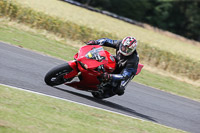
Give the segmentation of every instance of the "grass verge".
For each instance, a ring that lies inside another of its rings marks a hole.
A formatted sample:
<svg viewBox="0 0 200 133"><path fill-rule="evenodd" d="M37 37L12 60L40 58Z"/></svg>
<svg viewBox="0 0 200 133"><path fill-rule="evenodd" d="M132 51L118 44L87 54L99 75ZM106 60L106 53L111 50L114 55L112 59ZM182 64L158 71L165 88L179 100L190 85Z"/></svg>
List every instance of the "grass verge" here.
<svg viewBox="0 0 200 133"><path fill-rule="evenodd" d="M77 52L77 48L76 48L72 46L66 45L63 43L56 41L52 39L51 40L47 39L44 35L39 35L34 33L28 32L23 31L12 27L4 26L6 25L1 25L0 28L0 40L5 41L3 42L8 42L11 44L13 44L36 51L38 51L44 54L46 54L60 58L69 60L73 59L73 55Z"/></svg>
<svg viewBox="0 0 200 133"><path fill-rule="evenodd" d="M73 59L73 55L77 52L78 49L76 47L69 45L66 44L66 41L64 44L64 40L56 41L51 36L48 38L44 36L46 35L38 34L42 31L36 33L20 29L17 29L21 26L17 25L16 27L13 23L11 27L10 26L0 21L1 25L0 26L0 40L6 42L13 44L40 52L46 54L62 59L66 60L70 60ZM198 85L194 85L184 82L175 80L175 79L168 76L165 76L154 73L144 69L143 70L140 75L136 76L134 79L134 81L150 86L164 90L168 92L176 94L187 97L193 99L200 100L200 86ZM71 42L68 43L71 44Z"/></svg>
<svg viewBox="0 0 200 133"><path fill-rule="evenodd" d="M140 75L135 77L133 80L133 81L149 86L160 89L161 90L174 94L181 96L183 96L192 99L200 101L200 86L197 85L197 86L184 82L176 80L177 79L167 76L165 76L151 72L147 70L143 69Z"/></svg>
<svg viewBox="0 0 200 133"><path fill-rule="evenodd" d="M103 133L101 132L110 133L131 133L135 132L140 133L154 133L158 132L167 133L179 133L183 132L183 131L165 127L160 125L155 124L151 122L143 121L123 116L92 108L52 98L22 91L0 85L0 132L5 133L14 133L33 132L35 133L40 132L53 133L57 132L60 133L64 132L73 133L82 133L80 132L89 133Z"/></svg>

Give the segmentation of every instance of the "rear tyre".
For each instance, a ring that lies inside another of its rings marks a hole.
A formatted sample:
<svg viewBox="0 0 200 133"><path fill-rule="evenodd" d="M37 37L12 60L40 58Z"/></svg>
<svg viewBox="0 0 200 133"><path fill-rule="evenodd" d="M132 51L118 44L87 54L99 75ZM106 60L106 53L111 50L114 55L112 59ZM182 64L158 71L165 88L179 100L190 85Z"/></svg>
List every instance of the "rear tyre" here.
<svg viewBox="0 0 200 133"><path fill-rule="evenodd" d="M102 93L98 92L91 92L91 94L92 94L94 98L99 99L103 99L103 97Z"/></svg>
<svg viewBox="0 0 200 133"><path fill-rule="evenodd" d="M94 98L101 99L103 99L111 97L117 94L114 93L110 90L105 90L102 92L103 91L95 92L91 92Z"/></svg>
<svg viewBox="0 0 200 133"><path fill-rule="evenodd" d="M66 82L67 80L68 79L64 79L64 77L65 75L73 70L68 64L69 63L64 63L66 64L62 64L60 65L55 67L48 72L45 76L44 80L47 85L52 86L60 85Z"/></svg>

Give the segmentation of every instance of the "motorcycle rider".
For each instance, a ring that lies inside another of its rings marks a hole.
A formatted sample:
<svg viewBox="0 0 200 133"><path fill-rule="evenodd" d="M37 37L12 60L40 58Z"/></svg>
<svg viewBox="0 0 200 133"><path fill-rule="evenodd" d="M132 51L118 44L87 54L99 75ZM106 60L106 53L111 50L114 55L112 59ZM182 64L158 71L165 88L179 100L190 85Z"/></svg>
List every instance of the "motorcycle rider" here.
<svg viewBox="0 0 200 133"><path fill-rule="evenodd" d="M110 82L112 87L112 93L110 93L110 92L104 95L104 97L109 97L113 95L117 94L120 96L124 94L124 91L126 86L129 82L135 75L136 74L139 61L139 57L136 50L137 44L137 40L133 37L127 36L129 37L126 37L122 40L112 40L108 38L103 38L96 40L91 40L86 44L89 45L98 45L110 47L116 49L116 60L117 66L115 71L111 74L109 74L105 72L102 76L102 81L105 82Z"/></svg>

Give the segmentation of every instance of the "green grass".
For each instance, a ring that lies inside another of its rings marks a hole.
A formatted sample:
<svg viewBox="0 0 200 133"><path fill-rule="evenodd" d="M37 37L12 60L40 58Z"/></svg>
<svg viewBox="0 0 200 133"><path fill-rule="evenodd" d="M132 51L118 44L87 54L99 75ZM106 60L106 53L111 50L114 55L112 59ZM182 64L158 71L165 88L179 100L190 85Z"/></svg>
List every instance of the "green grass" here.
<svg viewBox="0 0 200 133"><path fill-rule="evenodd" d="M136 76L133 81L144 84L148 86L151 86L158 89L178 95L186 97L193 99L200 100L200 86L195 86L185 82L178 81L175 79L171 77L167 76L162 76L158 74L148 71L144 69L143 69L139 76Z"/></svg>
<svg viewBox="0 0 200 133"><path fill-rule="evenodd" d="M123 133L155 133L159 132L166 133L180 133L184 131L182 131L170 128L155 124L151 122L143 121L104 111L69 102L35 94L22 91L0 85L0 132L3 133L31 133L29 132L36 133L40 132L47 133L94 133Z"/></svg>
<svg viewBox="0 0 200 133"><path fill-rule="evenodd" d="M181 41L177 39L169 37L160 33L137 26L133 25L130 24L98 13L92 12L88 10L57 0L23 0L13 0L25 6L27 6L32 8L35 10L44 12L52 16L56 16L66 21L70 21L79 25L84 25L88 27L102 31L108 32L114 34L119 38L116 39L122 39L123 37L131 35L134 36L141 42L147 43L153 46L155 46L161 49L186 56L187 56L199 62L200 58L200 47L192 45L191 44L184 41Z"/></svg>
<svg viewBox="0 0 200 133"><path fill-rule="evenodd" d="M36 51L56 57L62 59L66 60L70 60L73 59L73 55L78 51L78 48L66 44L61 42L62 41L56 41L53 39L49 39L45 37L46 36L39 33L41 32L32 32L21 29L19 25L14 26L16 25L9 26L3 22L0 21L0 40L6 42L27 48ZM143 69L141 73L133 79L135 80L133 81L140 83L167 91L168 92L172 93L191 98L192 99L200 100L200 87L184 82L178 81L170 77L160 75ZM49 37L52 38L54 37Z"/></svg>
<svg viewBox="0 0 200 133"><path fill-rule="evenodd" d="M3 42L8 42L12 44L19 45L17 46L23 47L43 53L60 58L69 60L73 59L73 55L77 52L77 48L73 47L74 46L65 45L65 44L54 40L50 40L46 38L42 35L38 35L30 32L24 32L24 31L9 27L1 25L0 28L0 40L5 41Z"/></svg>

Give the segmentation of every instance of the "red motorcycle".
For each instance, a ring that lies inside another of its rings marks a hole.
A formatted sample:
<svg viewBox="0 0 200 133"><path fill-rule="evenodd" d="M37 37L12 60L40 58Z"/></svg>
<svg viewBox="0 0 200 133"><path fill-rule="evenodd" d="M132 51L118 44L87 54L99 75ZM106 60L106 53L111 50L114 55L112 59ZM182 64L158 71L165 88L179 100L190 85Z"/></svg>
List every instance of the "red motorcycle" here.
<svg viewBox="0 0 200 133"><path fill-rule="evenodd" d="M83 90L86 91L91 92L94 97L97 98L101 99L104 97L102 97L104 90L105 86L109 83L102 82L101 77L101 76L104 72L111 73L115 70L116 66L116 64L115 57L111 55L108 51L104 50L102 46L96 45L87 45L80 48L78 53L74 55L74 60L61 65L57 66L49 71L46 75L44 79L47 85L54 86L64 84L70 86L79 90ZM144 65L140 64L139 63L138 68L136 75L139 74L143 66Z"/></svg>

